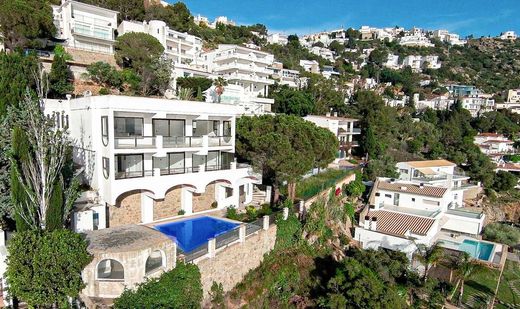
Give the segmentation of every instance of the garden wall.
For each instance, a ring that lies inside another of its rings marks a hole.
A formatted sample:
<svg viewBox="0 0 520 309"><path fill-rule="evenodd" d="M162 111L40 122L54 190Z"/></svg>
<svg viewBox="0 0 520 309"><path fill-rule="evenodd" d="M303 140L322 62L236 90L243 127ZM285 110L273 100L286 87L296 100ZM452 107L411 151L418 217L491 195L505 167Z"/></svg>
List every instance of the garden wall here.
<svg viewBox="0 0 520 309"><path fill-rule="evenodd" d="M215 257L203 259L196 263L200 270L201 274L201 280L204 293L204 301L209 302L209 293L213 282L222 283L224 292L230 291L234 286L240 282L249 271L259 266L263 259L265 254L269 252L274 248L276 237L276 225L272 224L267 230L260 230L258 233L252 234L246 238L244 242L237 242L217 252Z"/></svg>

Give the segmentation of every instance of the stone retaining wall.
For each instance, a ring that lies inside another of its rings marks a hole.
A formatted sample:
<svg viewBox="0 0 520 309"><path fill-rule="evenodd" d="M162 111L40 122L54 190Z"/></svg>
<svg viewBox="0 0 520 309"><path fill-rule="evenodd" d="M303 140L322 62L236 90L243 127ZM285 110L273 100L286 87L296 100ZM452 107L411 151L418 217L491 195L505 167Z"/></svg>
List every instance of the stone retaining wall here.
<svg viewBox="0 0 520 309"><path fill-rule="evenodd" d="M274 247L276 236L276 225L271 225L268 230L262 230L245 238L245 242L233 244L221 250L216 252L216 256L211 259L207 258L197 262L199 268L201 273L201 280L204 293L204 301L209 301L209 292L213 282L221 283L225 292L230 291L234 286L240 282L249 271L259 266L262 261L265 254L271 251Z"/></svg>
<svg viewBox="0 0 520 309"><path fill-rule="evenodd" d="M331 192L332 188L329 188L324 190L312 197L307 200L304 201L304 205L305 209L307 209L317 200L321 198L328 198ZM351 174L346 176L342 179L337 182L334 189L335 190L339 188L342 189L343 185L347 184L355 180L357 174L353 173Z"/></svg>

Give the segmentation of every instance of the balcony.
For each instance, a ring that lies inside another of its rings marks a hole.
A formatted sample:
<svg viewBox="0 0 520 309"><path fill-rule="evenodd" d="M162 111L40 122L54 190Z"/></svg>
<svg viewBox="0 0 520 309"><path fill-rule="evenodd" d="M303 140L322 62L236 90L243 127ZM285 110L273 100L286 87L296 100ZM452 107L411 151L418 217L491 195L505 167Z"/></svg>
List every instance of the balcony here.
<svg viewBox="0 0 520 309"><path fill-rule="evenodd" d="M73 26L73 33L75 34L89 37L104 40L108 40L113 41L113 36L112 29L106 26L102 26L86 22L80 21L76 19Z"/></svg>
<svg viewBox="0 0 520 309"><path fill-rule="evenodd" d="M204 165L193 167L187 167L160 169L138 171L116 172L115 179L125 179L158 176L176 175L183 174L189 174L203 172L210 172L215 171L228 170L232 169L232 164L220 164L218 165ZM236 168L250 168L250 165L237 165Z"/></svg>
<svg viewBox="0 0 520 309"><path fill-rule="evenodd" d="M212 137L214 136L209 136L208 139L208 145L209 147L226 146L232 146L232 144L233 138L230 136L220 136Z"/></svg>
<svg viewBox="0 0 520 309"><path fill-rule="evenodd" d="M163 147L166 148L181 148L198 147L202 147L203 145L203 137L201 136L176 136L172 137L163 137Z"/></svg>
<svg viewBox="0 0 520 309"><path fill-rule="evenodd" d="M148 149L156 147L156 137L150 136L130 136L128 137L115 137L115 149Z"/></svg>

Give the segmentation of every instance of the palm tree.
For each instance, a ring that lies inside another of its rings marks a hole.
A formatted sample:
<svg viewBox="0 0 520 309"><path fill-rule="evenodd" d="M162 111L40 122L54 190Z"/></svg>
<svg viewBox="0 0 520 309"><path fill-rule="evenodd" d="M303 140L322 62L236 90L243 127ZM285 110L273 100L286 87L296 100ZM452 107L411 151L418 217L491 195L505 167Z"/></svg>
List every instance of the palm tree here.
<svg viewBox="0 0 520 309"><path fill-rule="evenodd" d="M426 282L427 275L431 267L436 265L443 256L443 249L436 243L430 246L427 246L423 244L418 244L417 246L416 257L420 263L424 265L425 269L424 272L423 281Z"/></svg>
<svg viewBox="0 0 520 309"><path fill-rule="evenodd" d="M227 81L223 78L222 77L218 77L218 78L214 80L213 85L215 86L215 90L217 94L218 98L218 103L222 102L221 101L221 95L224 93L225 87L226 86L228 85Z"/></svg>
<svg viewBox="0 0 520 309"><path fill-rule="evenodd" d="M456 272L460 277L460 293L458 301L458 306L460 307L462 303L462 299L464 290L464 284L467 279L476 273L482 270L482 266L473 260L467 252L463 252L456 264Z"/></svg>

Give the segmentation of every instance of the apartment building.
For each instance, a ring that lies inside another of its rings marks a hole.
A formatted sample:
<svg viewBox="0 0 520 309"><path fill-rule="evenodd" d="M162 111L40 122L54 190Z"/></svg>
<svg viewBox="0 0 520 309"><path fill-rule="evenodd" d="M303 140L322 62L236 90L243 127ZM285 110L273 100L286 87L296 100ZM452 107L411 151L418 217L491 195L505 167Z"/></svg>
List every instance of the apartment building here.
<svg viewBox="0 0 520 309"><path fill-rule="evenodd" d="M369 205L363 210L359 225L355 229L355 240L359 242L362 248L367 249L371 248L376 249L380 247L404 252L411 259L417 248L417 244L431 245L438 242L442 245L444 241L461 242L463 238L470 238L481 233L485 217L483 213L470 212L463 209L464 191L477 187L468 183L456 184L462 181L467 181L468 177L458 177L454 170L456 165L444 160L401 162L396 165L399 171L399 179L379 178L375 182L369 197ZM466 235L463 237L455 237L459 235Z"/></svg>
<svg viewBox="0 0 520 309"><path fill-rule="evenodd" d="M66 41L65 47L97 53L114 54L115 35L117 28L117 20L118 12L80 2L68 0L62 0L61 5L52 5L54 23L57 30L57 38L61 39Z"/></svg>
<svg viewBox="0 0 520 309"><path fill-rule="evenodd" d="M279 84L288 86L291 88L302 88L302 81L300 77L300 72L296 70L292 70L283 68L283 63L274 61L272 68L273 72L272 78L276 80Z"/></svg>
<svg viewBox="0 0 520 309"><path fill-rule="evenodd" d="M83 168L82 182L91 189L82 194L82 198L76 203L73 223L75 231L85 231L131 224L147 223L184 214L200 213L213 209L244 205L252 200L253 183L260 179L248 167L237 163L234 158L235 140L235 116L243 113L243 108L233 105L123 96L92 96L69 100L46 100L45 113L56 120L57 126L68 129L74 148L74 162Z"/></svg>
<svg viewBox="0 0 520 309"><path fill-rule="evenodd" d="M274 80L269 77L274 73L271 68L274 62L274 56L271 54L237 45L227 44L220 44L217 49L207 52L202 55L208 66L208 71L216 76L220 76L227 80L229 85L225 87L226 91L220 96L220 101L237 104L248 104L258 113L270 112L274 100L266 98L269 94L269 86L274 84ZM212 87L206 99L215 102L217 98Z"/></svg>
<svg viewBox="0 0 520 309"><path fill-rule="evenodd" d="M472 117L476 117L481 114L492 111L496 110L495 100L486 96L480 95L482 96L468 97L464 97L460 99L463 108L468 110Z"/></svg>
<svg viewBox="0 0 520 309"><path fill-rule="evenodd" d="M336 112L332 116L329 112L326 116L312 115L305 116L304 119L313 123L320 127L330 130L339 140L338 159L343 159L350 156L352 148L359 146L358 142L354 137L361 134L361 129L353 127L359 120L350 118L338 117Z"/></svg>

